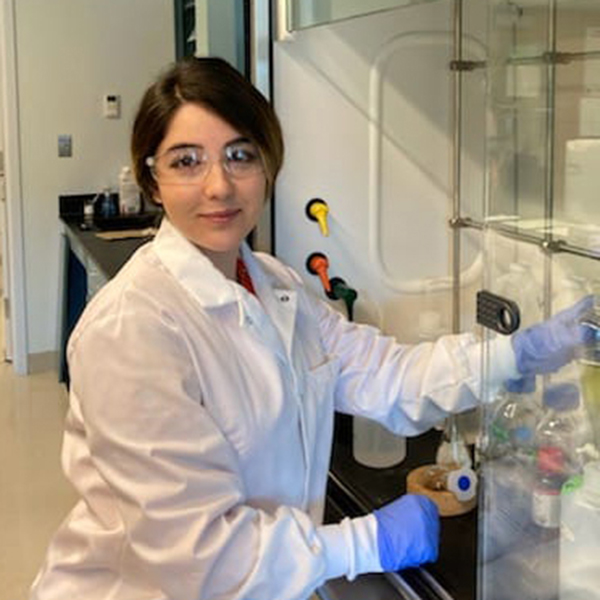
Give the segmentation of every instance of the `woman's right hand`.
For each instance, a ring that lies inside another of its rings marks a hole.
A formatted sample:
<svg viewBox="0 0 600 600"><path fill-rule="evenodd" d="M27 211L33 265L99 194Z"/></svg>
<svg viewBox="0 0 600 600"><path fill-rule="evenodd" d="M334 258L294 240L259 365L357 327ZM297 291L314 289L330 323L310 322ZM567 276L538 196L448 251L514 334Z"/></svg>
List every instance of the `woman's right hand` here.
<svg viewBox="0 0 600 600"><path fill-rule="evenodd" d="M378 526L377 537L380 561L384 571L389 572L417 566L437 560L438 555L440 528L439 512L435 503L424 495L407 494L375 511L374 512Z"/></svg>

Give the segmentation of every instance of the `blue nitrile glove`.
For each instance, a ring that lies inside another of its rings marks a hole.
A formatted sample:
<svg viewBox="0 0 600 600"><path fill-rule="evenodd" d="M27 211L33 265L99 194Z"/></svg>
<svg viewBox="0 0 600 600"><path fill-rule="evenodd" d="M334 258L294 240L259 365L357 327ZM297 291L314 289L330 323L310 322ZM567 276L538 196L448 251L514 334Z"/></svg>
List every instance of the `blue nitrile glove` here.
<svg viewBox="0 0 600 600"><path fill-rule="evenodd" d="M407 494L375 511L374 512L378 525L377 534L379 556L382 568L386 572L391 572L437 560L440 528L439 513L436 504L424 495Z"/></svg>
<svg viewBox="0 0 600 600"><path fill-rule="evenodd" d="M593 307L593 296L586 296L572 306L558 313L546 321L536 324L514 334L512 338L512 344L515 354L517 368L522 375L528 375L554 372L569 362L574 358L577 347L584 343L589 332L589 328L582 327L578 321Z"/></svg>

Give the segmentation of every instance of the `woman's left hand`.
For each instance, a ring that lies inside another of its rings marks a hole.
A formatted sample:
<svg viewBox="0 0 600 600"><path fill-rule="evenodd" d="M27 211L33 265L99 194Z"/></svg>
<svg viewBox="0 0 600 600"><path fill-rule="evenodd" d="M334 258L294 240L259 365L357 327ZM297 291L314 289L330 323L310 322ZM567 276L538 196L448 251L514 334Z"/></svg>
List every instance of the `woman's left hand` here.
<svg viewBox="0 0 600 600"><path fill-rule="evenodd" d="M512 343L515 354L517 368L523 376L555 372L574 358L577 347L585 343L591 333L590 329L581 325L579 320L593 307L593 295L588 295L570 307L558 313L549 319L517 332L512 336Z"/></svg>

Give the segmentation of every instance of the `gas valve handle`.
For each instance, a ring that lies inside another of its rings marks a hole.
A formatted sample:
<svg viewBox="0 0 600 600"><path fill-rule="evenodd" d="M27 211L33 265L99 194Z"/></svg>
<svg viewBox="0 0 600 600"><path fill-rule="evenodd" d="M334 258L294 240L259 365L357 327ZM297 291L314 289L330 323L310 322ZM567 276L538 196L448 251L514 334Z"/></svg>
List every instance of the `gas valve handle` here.
<svg viewBox="0 0 600 600"><path fill-rule="evenodd" d="M306 214L309 219L318 223L323 236L327 237L329 235L329 231L327 219L329 211L328 204L323 200L318 198L314 198L307 203L306 208Z"/></svg>
<svg viewBox="0 0 600 600"><path fill-rule="evenodd" d="M323 254L319 252L315 252L310 254L306 261L306 268L311 274L319 276L324 290L328 296L331 292L331 285L328 274L329 262L327 257Z"/></svg>
<svg viewBox="0 0 600 600"><path fill-rule="evenodd" d="M332 291L328 296L332 299L340 299L344 301L347 309L348 320L353 322L353 307L358 295L356 290L348 286L342 278L335 277L330 280Z"/></svg>

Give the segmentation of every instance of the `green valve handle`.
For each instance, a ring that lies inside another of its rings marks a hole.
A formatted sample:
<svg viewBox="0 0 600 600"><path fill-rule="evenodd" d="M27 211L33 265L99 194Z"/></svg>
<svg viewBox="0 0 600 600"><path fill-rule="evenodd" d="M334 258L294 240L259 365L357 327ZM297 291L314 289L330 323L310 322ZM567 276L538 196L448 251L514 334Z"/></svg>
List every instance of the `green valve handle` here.
<svg viewBox="0 0 600 600"><path fill-rule="evenodd" d="M327 295L332 299L340 299L344 301L346 305L348 317L349 321L353 321L353 307L358 295L356 291L348 286L344 280L337 277L335 277L330 280L331 286L331 293Z"/></svg>

